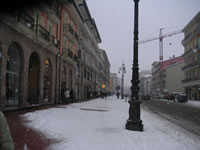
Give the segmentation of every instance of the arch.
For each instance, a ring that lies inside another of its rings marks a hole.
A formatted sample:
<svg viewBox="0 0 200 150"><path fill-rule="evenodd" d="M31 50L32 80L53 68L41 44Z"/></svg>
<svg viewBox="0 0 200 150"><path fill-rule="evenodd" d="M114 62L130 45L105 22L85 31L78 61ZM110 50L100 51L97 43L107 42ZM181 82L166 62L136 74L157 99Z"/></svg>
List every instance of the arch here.
<svg viewBox="0 0 200 150"><path fill-rule="evenodd" d="M28 71L29 69L28 78L28 103L31 104L38 104L39 102L39 82L40 66L40 60L38 54L35 52L33 52L30 57L29 60L29 67Z"/></svg>
<svg viewBox="0 0 200 150"><path fill-rule="evenodd" d="M51 97L52 80L52 67L50 59L45 59L45 63L44 64L45 68L44 73L44 79L43 82L44 80L43 88L44 86L43 91L43 97L45 102L49 102Z"/></svg>
<svg viewBox="0 0 200 150"><path fill-rule="evenodd" d="M20 102L21 83L22 67L22 49L18 42L12 42L8 49L7 56L7 66L6 73L6 99L7 107L15 107L19 106Z"/></svg>

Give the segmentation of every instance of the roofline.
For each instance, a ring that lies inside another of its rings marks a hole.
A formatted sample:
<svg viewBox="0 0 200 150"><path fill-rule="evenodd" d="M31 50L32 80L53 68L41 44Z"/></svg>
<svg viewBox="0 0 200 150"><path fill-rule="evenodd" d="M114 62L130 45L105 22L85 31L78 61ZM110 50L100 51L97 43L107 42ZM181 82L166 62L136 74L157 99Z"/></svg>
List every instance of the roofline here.
<svg viewBox="0 0 200 150"><path fill-rule="evenodd" d="M189 28L191 27L189 26L193 26L192 25L196 20L200 19L200 11L191 19L193 20L189 20L191 21L183 28L182 32L184 32Z"/></svg>
<svg viewBox="0 0 200 150"><path fill-rule="evenodd" d="M79 8L74 0L73 0L73 4L78 13L80 17L84 24L85 21L79 9Z"/></svg>
<svg viewBox="0 0 200 150"><path fill-rule="evenodd" d="M98 37L100 41L99 43L103 42L102 41L102 39L101 38L98 30L94 19L92 19L92 22L96 30ZM96 37L95 36L95 38L96 38Z"/></svg>
<svg viewBox="0 0 200 150"><path fill-rule="evenodd" d="M174 64L170 65L165 68L162 69L165 70L176 65L181 64L179 63L184 63L184 59L183 61L178 62Z"/></svg>

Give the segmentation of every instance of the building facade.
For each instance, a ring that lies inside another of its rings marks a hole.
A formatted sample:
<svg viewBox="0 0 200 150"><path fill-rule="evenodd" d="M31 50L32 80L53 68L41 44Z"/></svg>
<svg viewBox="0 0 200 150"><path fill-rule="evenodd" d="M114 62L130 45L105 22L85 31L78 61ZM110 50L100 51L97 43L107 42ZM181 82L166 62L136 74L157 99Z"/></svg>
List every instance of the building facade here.
<svg viewBox="0 0 200 150"><path fill-rule="evenodd" d="M165 88L167 92L171 94L173 92L184 93L184 89L183 86L182 81L184 77L184 71L183 73L182 68L184 64L183 60L182 62L181 62L171 65L165 69L166 71L166 83Z"/></svg>
<svg viewBox="0 0 200 150"><path fill-rule="evenodd" d="M142 95L151 95L151 90L152 80L152 76L150 75L146 75L140 78L140 89L139 94Z"/></svg>
<svg viewBox="0 0 200 150"><path fill-rule="evenodd" d="M117 90L116 89L117 85L118 86L117 82L118 80L117 73L111 73L110 76L110 89L111 93L115 94Z"/></svg>
<svg viewBox="0 0 200 150"><path fill-rule="evenodd" d="M154 93L158 93L160 88L160 83L159 85L160 81L160 63L156 61L157 62L153 62L152 67L151 71L152 69L152 77L151 92Z"/></svg>
<svg viewBox="0 0 200 150"><path fill-rule="evenodd" d="M73 1L75 0L65 0L61 1L52 1L48 3L41 4L33 8L25 9L17 9L10 12L1 13L0 30L1 35L0 38L0 110L11 109L33 106L38 106L50 104L62 103L63 93L65 89L73 89L77 100L83 100L90 97L90 92L96 92L97 90L99 78L101 78L99 68L106 71L102 72L105 82L109 82L110 65L105 50L103 56L98 52L103 50L99 50L98 44L102 41L99 34L94 20L91 16L86 3L85 0Z"/></svg>
<svg viewBox="0 0 200 150"><path fill-rule="evenodd" d="M164 94L166 91L167 93L166 88L166 68L177 63L182 62L183 62L183 57L181 56L177 57L173 56L173 57L169 59L162 62L163 63L159 62L154 62L152 65L152 93L155 93Z"/></svg>
<svg viewBox="0 0 200 150"><path fill-rule="evenodd" d="M184 34L184 38L182 41L183 47L184 45L184 55L183 53L184 61L184 66L182 69L184 72L184 76L183 85L185 89L185 91L189 99L198 100L200 100L200 56L200 11L184 28L183 30Z"/></svg>

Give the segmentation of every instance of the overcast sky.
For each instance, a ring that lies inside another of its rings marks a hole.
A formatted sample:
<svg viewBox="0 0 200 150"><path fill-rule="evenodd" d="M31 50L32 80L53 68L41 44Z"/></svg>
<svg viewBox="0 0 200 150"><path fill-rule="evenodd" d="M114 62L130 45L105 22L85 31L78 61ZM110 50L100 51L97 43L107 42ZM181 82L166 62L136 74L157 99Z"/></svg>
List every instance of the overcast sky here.
<svg viewBox="0 0 200 150"><path fill-rule="evenodd" d="M118 72L118 71L124 60L126 68L127 73L125 75L125 85L130 85L131 78L132 74L133 50L134 8L134 4L133 0L86 0L92 17L95 19L102 41L102 43L98 46L106 51L111 65L111 73L118 73L118 77L122 76ZM163 34L182 29L200 10L200 0L140 0L139 5L139 40L148 39L152 37L159 37L159 29L164 27ZM147 43L139 44L139 71L144 70L151 70L151 64L155 61L159 61L159 40L155 40ZM163 39L163 55L165 60L174 55L179 56L183 54L184 50L183 45L182 47L181 42L184 37L184 33L180 33L173 36L167 37Z"/></svg>

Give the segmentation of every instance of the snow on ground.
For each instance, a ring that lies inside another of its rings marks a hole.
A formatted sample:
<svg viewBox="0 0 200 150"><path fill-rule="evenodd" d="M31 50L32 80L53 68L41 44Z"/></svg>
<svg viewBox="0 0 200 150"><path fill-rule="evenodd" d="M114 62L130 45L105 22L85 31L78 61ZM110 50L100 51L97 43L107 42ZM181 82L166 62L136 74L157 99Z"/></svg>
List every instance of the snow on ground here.
<svg viewBox="0 0 200 150"><path fill-rule="evenodd" d="M200 139L187 131L173 124L157 115L152 113L147 110L142 108L141 113L141 119L143 120L144 128L144 132L131 131L125 129L125 125L128 115L129 104L128 103L114 97L109 97L106 99L100 99L92 100L87 102L71 104L72 105L65 105L61 108L52 108L28 113L22 116L30 121L27 125L41 132L48 137L60 141L60 143L50 145L49 150L161 150L200 150Z"/></svg>
<svg viewBox="0 0 200 150"><path fill-rule="evenodd" d="M192 100L188 100L188 105L192 105L191 106L200 108L200 101L198 100L199 101L195 100L197 101Z"/></svg>
<svg viewBox="0 0 200 150"><path fill-rule="evenodd" d="M187 105L191 105L189 106L200 108L200 101L198 100L188 100L188 102L184 103L178 102L179 104ZM158 100L165 101L169 102L174 103L171 99L170 101L166 99L160 99ZM177 102L176 102L176 103L177 103Z"/></svg>

